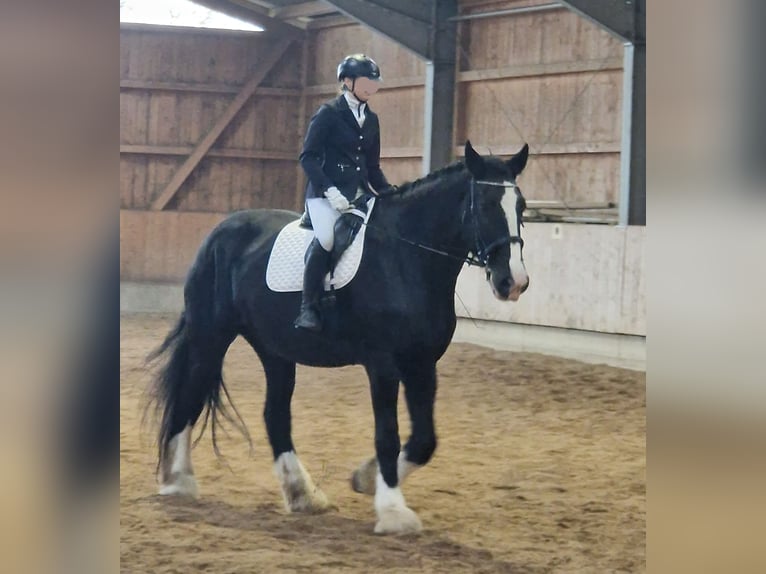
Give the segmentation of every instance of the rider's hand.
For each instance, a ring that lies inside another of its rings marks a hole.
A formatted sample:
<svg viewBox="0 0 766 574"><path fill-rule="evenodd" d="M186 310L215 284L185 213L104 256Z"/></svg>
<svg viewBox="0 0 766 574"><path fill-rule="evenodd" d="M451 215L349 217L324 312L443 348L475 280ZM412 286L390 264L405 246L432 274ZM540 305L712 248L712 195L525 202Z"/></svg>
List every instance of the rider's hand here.
<svg viewBox="0 0 766 574"><path fill-rule="evenodd" d="M328 199L332 207L338 211L341 212L348 210L350 206L349 202L346 198L340 191L337 187L333 186L324 192L325 197Z"/></svg>

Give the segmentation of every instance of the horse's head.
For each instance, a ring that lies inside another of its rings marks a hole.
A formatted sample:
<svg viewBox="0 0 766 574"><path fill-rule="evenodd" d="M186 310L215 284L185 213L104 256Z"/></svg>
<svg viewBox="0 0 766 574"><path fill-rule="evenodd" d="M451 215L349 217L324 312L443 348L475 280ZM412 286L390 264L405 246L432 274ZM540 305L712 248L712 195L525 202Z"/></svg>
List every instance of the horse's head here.
<svg viewBox="0 0 766 574"><path fill-rule="evenodd" d="M506 162L495 156L481 157L467 140L465 147L465 164L472 176L468 210L474 253L486 267L488 279L495 297L504 301L516 301L529 285L529 280L523 260L523 241L521 237L522 215L526 206L524 198L515 180L525 167L528 156L528 144Z"/></svg>

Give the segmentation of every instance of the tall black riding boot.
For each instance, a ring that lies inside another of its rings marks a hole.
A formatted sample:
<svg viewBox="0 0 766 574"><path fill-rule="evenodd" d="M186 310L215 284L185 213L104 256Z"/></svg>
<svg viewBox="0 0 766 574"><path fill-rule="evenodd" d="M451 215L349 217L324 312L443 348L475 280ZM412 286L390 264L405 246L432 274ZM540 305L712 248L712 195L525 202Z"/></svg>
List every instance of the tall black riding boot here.
<svg viewBox="0 0 766 574"><path fill-rule="evenodd" d="M324 278L329 271L330 253L324 250L316 237L310 245L307 251L303 285L303 292L300 313L294 323L296 328L302 328L312 331L321 331L322 327L319 311L319 301L324 289Z"/></svg>

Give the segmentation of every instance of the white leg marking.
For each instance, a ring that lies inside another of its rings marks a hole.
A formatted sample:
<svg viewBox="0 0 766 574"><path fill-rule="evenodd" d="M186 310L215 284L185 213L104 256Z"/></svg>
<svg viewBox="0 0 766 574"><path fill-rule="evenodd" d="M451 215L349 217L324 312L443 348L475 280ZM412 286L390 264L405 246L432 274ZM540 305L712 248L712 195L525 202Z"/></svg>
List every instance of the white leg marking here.
<svg viewBox="0 0 766 574"><path fill-rule="evenodd" d="M192 428L189 424L184 430L179 433L170 440L166 454L167 460L161 461L161 481L159 495L178 495L198 497L198 489L191 462L191 432Z"/></svg>
<svg viewBox="0 0 766 574"><path fill-rule="evenodd" d="M377 459L374 456L363 463L352 473L351 482L353 491L369 495L374 495L376 491L376 477L378 473ZM406 459L406 453L403 449L398 456L397 464L398 484L401 486L406 478L413 472L423 466L411 462Z"/></svg>
<svg viewBox="0 0 766 574"><path fill-rule="evenodd" d="M374 531L377 534L418 532L422 529L422 524L416 513L406 506L405 500L399 487L390 488L385 482L379 471L376 477L376 488L374 504L378 519Z"/></svg>
<svg viewBox="0 0 766 574"><path fill-rule="evenodd" d="M274 470L279 480L287 512L322 512L331 508L326 496L313 482L310 476L301 463L294 451L290 451L280 454L275 463Z"/></svg>
<svg viewBox="0 0 766 574"><path fill-rule="evenodd" d="M419 469L423 466L409 461L406 458L406 450L401 450L397 462L397 470L399 485L401 485L406 478L413 472Z"/></svg>

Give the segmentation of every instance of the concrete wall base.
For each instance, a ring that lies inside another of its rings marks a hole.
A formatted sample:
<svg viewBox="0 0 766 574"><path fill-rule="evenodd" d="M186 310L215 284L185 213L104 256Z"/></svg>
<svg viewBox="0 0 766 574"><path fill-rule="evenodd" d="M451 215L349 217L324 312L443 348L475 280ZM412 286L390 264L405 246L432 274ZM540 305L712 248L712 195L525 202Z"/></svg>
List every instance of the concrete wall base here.
<svg viewBox="0 0 766 574"><path fill-rule="evenodd" d="M139 283L121 282L120 287L120 313L180 313L183 309L183 286L175 284Z"/></svg>
<svg viewBox="0 0 766 574"><path fill-rule="evenodd" d="M636 370L646 370L646 340L644 336L623 335L493 321L459 318L456 332L453 341L470 343L497 349L521 352L532 352L570 358L591 363L601 363ZM120 287L120 308L122 313L179 313L183 308L183 286L175 284L123 283Z"/></svg>
<svg viewBox="0 0 766 574"><path fill-rule="evenodd" d="M597 364L601 363L622 368L645 371L646 367L646 338L641 336L614 334L541 326L458 318L458 324L453 341L471 343L496 349L520 352L531 352L558 356Z"/></svg>

